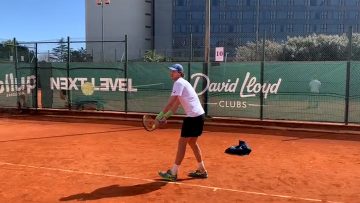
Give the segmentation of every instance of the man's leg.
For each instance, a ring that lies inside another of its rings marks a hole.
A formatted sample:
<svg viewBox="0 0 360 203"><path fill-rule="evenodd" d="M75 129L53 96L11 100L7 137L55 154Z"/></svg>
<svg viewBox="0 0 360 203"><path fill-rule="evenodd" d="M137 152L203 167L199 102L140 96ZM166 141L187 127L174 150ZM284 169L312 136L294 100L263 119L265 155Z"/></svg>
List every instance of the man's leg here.
<svg viewBox="0 0 360 203"><path fill-rule="evenodd" d="M189 138L184 137L180 137L179 141L178 142L178 147L174 165L173 166L171 169L165 172L159 172L159 175L164 179L172 181L176 181L178 169L181 163L184 158L186 150L186 146L188 142Z"/></svg>
<svg viewBox="0 0 360 203"><path fill-rule="evenodd" d="M203 160L202 161L202 156L200 148L198 144L197 143L197 138L199 137L191 137L188 142L188 143L192 149L197 161L198 162L202 162Z"/></svg>
<svg viewBox="0 0 360 203"><path fill-rule="evenodd" d="M206 171L202 157L201 149L200 148L197 142L198 137L191 137L188 142L188 143L192 149L198 163L198 170L203 171L201 172Z"/></svg>
<svg viewBox="0 0 360 203"><path fill-rule="evenodd" d="M190 138L182 137L180 137L178 142L178 146L177 151L175 162L176 165L180 165L182 161L184 158L186 150L186 146Z"/></svg>

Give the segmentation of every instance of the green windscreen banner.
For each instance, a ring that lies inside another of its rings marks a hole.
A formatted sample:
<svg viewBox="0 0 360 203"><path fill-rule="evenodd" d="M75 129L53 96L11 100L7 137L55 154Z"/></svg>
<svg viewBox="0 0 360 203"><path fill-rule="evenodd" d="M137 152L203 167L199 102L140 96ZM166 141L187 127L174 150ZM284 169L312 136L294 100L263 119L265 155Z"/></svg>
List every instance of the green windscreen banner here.
<svg viewBox="0 0 360 203"><path fill-rule="evenodd" d="M262 65L260 62L224 63L211 63L205 73L203 63L183 62L184 72L184 78L189 81L195 89L209 116L218 117L310 121L332 122L341 123L345 122L347 116L350 123L360 123L360 83L358 79L360 75L360 62L350 62L350 78L346 79L348 67L346 60L333 62L325 61L323 62L267 62ZM34 107L38 100L38 108L71 109L81 110L86 109L124 112L157 113L163 109L170 97L173 83L170 77L170 72L168 68L172 63L168 62L158 63L135 62L121 63L92 63L88 62L76 63L51 63L43 62L37 64L36 70L32 64L20 64L4 63L0 64L0 107L16 107L20 101L25 107ZM346 96L347 84L349 92L348 107ZM178 114L184 114L184 111L180 108ZM38 89L37 101L34 93Z"/></svg>

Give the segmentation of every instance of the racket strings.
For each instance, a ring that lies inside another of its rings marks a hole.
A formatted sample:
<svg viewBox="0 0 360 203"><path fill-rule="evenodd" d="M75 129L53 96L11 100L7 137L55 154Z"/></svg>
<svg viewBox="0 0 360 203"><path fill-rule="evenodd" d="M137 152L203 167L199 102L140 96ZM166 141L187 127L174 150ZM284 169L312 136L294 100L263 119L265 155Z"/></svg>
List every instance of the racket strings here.
<svg viewBox="0 0 360 203"><path fill-rule="evenodd" d="M143 124L145 128L145 129L150 131L155 129L156 128L156 124L155 120L152 116L148 115L145 115L143 118Z"/></svg>

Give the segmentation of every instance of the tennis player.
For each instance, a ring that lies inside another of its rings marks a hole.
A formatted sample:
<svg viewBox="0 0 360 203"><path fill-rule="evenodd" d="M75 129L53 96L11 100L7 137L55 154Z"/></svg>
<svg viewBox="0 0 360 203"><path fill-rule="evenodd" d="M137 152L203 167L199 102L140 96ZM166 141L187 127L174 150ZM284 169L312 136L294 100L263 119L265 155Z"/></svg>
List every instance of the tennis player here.
<svg viewBox="0 0 360 203"><path fill-rule="evenodd" d="M198 137L202 134L204 122L204 111L197 95L194 89L189 82L184 79L184 71L181 64L173 64L170 68L170 77L174 82L172 92L168 102L164 109L157 115L156 119L162 122L170 117L177 109L180 103L186 114L186 116L183 121L180 138L178 144L177 153L173 167L165 172L161 171L158 173L163 179L171 181L176 181L179 167L185 155L187 143L192 149L198 163L198 166L196 170L189 173L188 176L196 178L207 178L208 174L205 168L200 148L197 142Z"/></svg>

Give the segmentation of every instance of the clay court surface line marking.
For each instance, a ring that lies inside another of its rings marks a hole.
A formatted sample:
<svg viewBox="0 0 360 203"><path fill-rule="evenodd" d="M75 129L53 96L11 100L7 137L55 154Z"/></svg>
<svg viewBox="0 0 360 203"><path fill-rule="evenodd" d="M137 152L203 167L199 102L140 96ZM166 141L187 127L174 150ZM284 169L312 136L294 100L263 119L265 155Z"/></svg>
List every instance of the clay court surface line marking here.
<svg viewBox="0 0 360 203"><path fill-rule="evenodd" d="M71 173L83 174L88 175L99 176L119 178L123 179L138 180L146 182L166 182L169 184L176 184L176 185L192 187L197 188L203 188L208 189L214 191L214 192L219 190L232 192L249 194L280 198L287 199L302 200L304 201L315 202L340 203L344 203L343 202L333 201L329 201L318 199L302 197L300 197L285 195L274 194L259 192L239 190L233 189L202 185L185 183L177 182L172 182L155 180L153 179L139 178L124 176L108 174L82 171L78 171L69 169L53 168L49 167L35 166L21 164L17 164L5 162L0 161L0 165L4 165L11 166L27 168L39 169L55 171Z"/></svg>

